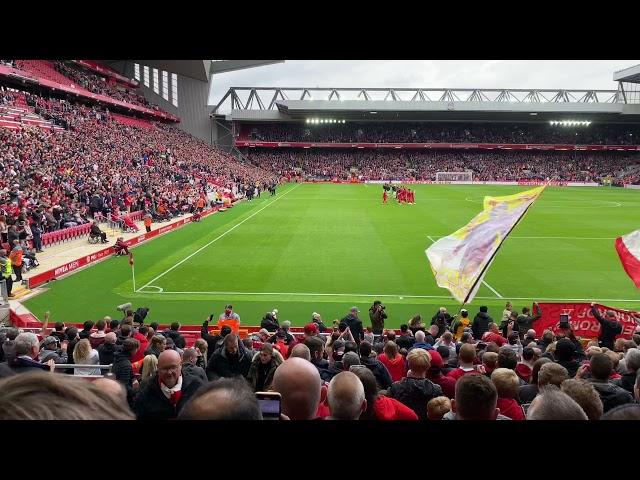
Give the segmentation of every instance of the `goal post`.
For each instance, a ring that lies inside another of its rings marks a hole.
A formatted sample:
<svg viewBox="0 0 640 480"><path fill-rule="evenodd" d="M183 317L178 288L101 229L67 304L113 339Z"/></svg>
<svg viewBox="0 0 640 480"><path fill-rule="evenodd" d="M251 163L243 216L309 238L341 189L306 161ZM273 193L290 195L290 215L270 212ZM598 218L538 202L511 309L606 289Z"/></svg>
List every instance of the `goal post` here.
<svg viewBox="0 0 640 480"><path fill-rule="evenodd" d="M462 172L436 172L436 183L443 183L460 182L471 183L473 180L473 171L466 171Z"/></svg>

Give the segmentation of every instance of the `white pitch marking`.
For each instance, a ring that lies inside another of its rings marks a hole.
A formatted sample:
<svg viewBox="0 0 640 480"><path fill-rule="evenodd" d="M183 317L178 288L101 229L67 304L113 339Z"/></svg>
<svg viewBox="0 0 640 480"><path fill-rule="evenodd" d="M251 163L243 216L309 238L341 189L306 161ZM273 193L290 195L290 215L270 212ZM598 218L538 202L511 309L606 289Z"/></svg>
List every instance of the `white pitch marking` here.
<svg viewBox="0 0 640 480"><path fill-rule="evenodd" d="M488 288L499 298L505 298L491 286L485 281L483 279L482 284L483 284ZM435 243L435 240L430 236L426 237L433 242L431 243ZM442 238L444 237L439 237Z"/></svg>
<svg viewBox="0 0 640 480"><path fill-rule="evenodd" d="M615 237L575 237L553 236L509 236L508 239L551 239L574 240L615 240ZM432 237L438 238L442 238L445 236L437 236L426 236L433 241Z"/></svg>
<svg viewBox="0 0 640 480"><path fill-rule="evenodd" d="M249 216L226 231L205 245L189 255L179 262L150 281L138 290L136 293L141 293L140 291L149 286L154 282L162 277L189 259L203 250L241 225L265 209L272 205L285 196L300 186L302 184L298 184L291 189Z"/></svg>
<svg viewBox="0 0 640 480"><path fill-rule="evenodd" d="M138 291L137 293L154 295L157 294L169 295L173 294L180 295L212 295L229 296L233 295L258 296L308 296L313 297L317 296L354 297L369 297L398 298L402 297L406 298L445 299L454 300L451 296L435 295L409 295L387 294L336 293L313 293L291 292L248 292L198 291L173 291L151 292L142 292ZM510 300L527 300L569 302L613 302L640 303L640 299L615 299L593 298L559 298L537 297L509 297ZM498 300L494 297L476 296L475 299L492 300Z"/></svg>

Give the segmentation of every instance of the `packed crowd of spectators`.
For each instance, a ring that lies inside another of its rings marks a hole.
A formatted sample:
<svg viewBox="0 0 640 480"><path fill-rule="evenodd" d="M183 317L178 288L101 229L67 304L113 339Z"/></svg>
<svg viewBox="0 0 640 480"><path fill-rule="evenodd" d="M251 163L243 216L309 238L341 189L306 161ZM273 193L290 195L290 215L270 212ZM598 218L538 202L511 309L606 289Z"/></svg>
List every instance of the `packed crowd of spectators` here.
<svg viewBox="0 0 640 480"><path fill-rule="evenodd" d="M111 98L143 107L157 109L158 107L150 102L143 96L137 93L132 89L121 84L114 80L108 80L101 76L85 68L70 62L56 61L54 65L57 71L70 79L83 88L93 93L110 97Z"/></svg>
<svg viewBox="0 0 640 480"><path fill-rule="evenodd" d="M255 166L270 170L284 176L321 179L346 179L357 178L363 180L401 180L413 178L419 181L435 181L437 172L453 172L472 171L474 181L543 180L554 179L560 181L598 182L603 178L617 175L632 165L640 165L640 155L620 152L571 152L497 151L418 151L321 149L294 149L250 148L245 150L245 155Z"/></svg>
<svg viewBox="0 0 640 480"><path fill-rule="evenodd" d="M0 331L0 419L167 419L260 420L268 417L295 420L327 419L342 420L561 420L640 419L640 325L631 339L616 338L623 331L613 312L600 313L594 305L591 312L601 325L599 337L584 345L569 327L545 331L539 336L533 328L541 313L534 315L525 307L520 315L509 302L500 317L492 318L487 307L481 307L473 319L465 308L452 317L442 306L429 321L416 314L399 331L383 329L386 315L380 301L371 306L366 329L357 307L328 327L316 311L298 339L290 333L290 321L279 322L277 309L266 314L257 333L242 341L227 324L215 335L210 334L209 319L202 324L201 337L189 347L176 322L162 332L157 323L145 324L146 311L128 311L122 322L107 317L95 323L87 321L81 330L58 321L50 330L47 315L40 336L10 327ZM240 321L229 304L219 319ZM102 376L97 365L112 365L112 373ZM71 369L66 364L83 365Z"/></svg>
<svg viewBox="0 0 640 480"><path fill-rule="evenodd" d="M14 233L28 237L35 228L39 234L88 222L97 211L104 215L132 211L146 210L153 214L160 210L176 215L192 207L198 199L217 189L239 190L244 184L271 183L277 181L275 176L259 168L239 161L234 157L170 125L158 124L151 130L122 124L112 118L107 110L58 99L0 89L0 103L9 104L19 95L24 95L27 103L40 115L66 128L61 131L52 131L24 125L15 130L0 128L0 168L4 175L0 179L0 223L3 243Z"/></svg>
<svg viewBox="0 0 640 480"><path fill-rule="evenodd" d="M355 123L310 125L302 123L281 123L263 124L256 126L244 125L243 129L249 139L264 141L354 143L499 143L525 144L583 144L606 145L634 145L640 141L640 126L636 125L601 124L593 123L588 126L562 126L545 123L530 124L496 123L433 123L388 122L384 123Z"/></svg>

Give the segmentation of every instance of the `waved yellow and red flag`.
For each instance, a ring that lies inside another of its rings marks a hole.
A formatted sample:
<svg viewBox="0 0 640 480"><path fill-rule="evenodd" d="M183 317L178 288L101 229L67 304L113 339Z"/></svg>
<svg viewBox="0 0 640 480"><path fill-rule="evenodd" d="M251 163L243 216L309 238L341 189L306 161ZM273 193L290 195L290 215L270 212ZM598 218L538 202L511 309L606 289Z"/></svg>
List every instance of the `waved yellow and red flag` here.
<svg viewBox="0 0 640 480"><path fill-rule="evenodd" d="M472 301L498 249L518 222L546 187L542 186L521 193L505 196L484 198L484 209L466 225L455 232L438 240L425 250L438 286L448 289L456 300L464 304Z"/></svg>

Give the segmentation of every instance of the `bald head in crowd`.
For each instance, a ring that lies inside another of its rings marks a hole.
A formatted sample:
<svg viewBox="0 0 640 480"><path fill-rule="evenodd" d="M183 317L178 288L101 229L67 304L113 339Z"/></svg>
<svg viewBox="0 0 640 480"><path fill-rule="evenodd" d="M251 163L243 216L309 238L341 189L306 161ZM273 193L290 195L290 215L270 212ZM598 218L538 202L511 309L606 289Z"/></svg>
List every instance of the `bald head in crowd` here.
<svg viewBox="0 0 640 480"><path fill-rule="evenodd" d="M588 420L587 416L578 403L565 393L561 391L556 386L550 385L541 389L539 394L535 397L531 404L527 413L527 420Z"/></svg>
<svg viewBox="0 0 640 480"><path fill-rule="evenodd" d="M330 418L336 420L358 420L362 412L366 410L367 406L363 384L357 376L351 372L341 372L332 379L329 386L327 399L331 414Z"/></svg>
<svg viewBox="0 0 640 480"><path fill-rule="evenodd" d="M420 330L418 330L415 334L415 339L416 343L423 343L425 340L425 335L424 331Z"/></svg>
<svg viewBox="0 0 640 480"><path fill-rule="evenodd" d="M297 343L293 348L291 352L290 358L301 358L305 360L310 361L311 357L310 349L306 345L302 343Z"/></svg>
<svg viewBox="0 0 640 480"><path fill-rule="evenodd" d="M105 343L108 344L115 344L117 340L117 336L116 333L112 332L110 332L105 335Z"/></svg>
<svg viewBox="0 0 640 480"><path fill-rule="evenodd" d="M274 374L272 385L272 389L282 395L281 412L292 420L309 420L314 419L321 399L321 379L317 368L307 360L300 358L290 358L277 368Z"/></svg>

